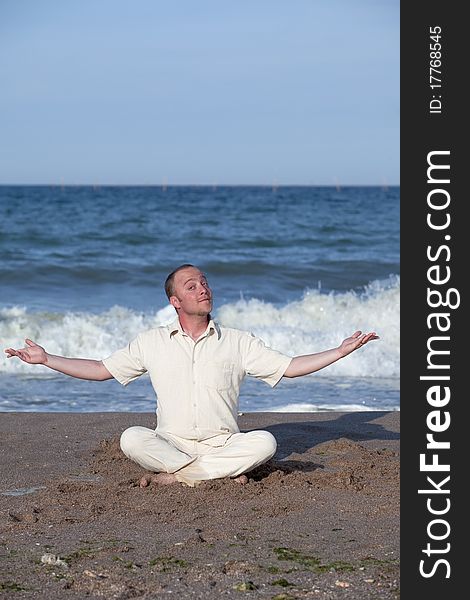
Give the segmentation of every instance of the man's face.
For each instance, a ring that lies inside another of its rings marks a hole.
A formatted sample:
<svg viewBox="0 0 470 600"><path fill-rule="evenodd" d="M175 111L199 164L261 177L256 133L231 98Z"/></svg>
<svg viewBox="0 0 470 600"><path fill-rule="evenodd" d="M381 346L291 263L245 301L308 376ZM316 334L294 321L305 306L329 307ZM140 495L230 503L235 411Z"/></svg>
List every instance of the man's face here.
<svg viewBox="0 0 470 600"><path fill-rule="evenodd" d="M205 276L200 270L194 267L189 267L177 272L174 278L174 294L170 299L171 304L177 309L180 315L182 314L190 316L206 316L212 311L212 292Z"/></svg>

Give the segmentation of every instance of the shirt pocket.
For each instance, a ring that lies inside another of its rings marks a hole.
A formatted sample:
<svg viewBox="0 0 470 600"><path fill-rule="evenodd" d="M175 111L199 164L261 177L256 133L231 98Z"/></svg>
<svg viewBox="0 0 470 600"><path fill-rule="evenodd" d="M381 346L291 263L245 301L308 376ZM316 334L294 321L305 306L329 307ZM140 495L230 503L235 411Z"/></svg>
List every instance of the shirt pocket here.
<svg viewBox="0 0 470 600"><path fill-rule="evenodd" d="M224 362L209 361L204 364L204 381L207 387L219 391L223 391L232 387L232 377L234 369L234 363Z"/></svg>

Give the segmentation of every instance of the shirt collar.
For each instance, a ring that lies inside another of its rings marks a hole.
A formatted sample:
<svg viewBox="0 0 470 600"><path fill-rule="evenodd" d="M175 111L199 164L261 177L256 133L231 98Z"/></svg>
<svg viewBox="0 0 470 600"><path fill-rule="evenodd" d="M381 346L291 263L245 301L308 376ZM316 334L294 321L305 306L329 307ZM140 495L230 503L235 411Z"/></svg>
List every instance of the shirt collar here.
<svg viewBox="0 0 470 600"><path fill-rule="evenodd" d="M168 331L171 339L175 334L179 333L182 335L186 335L182 328L178 316L171 324L167 326ZM211 335L214 331L217 335L217 339L220 339L221 335L220 327L218 323L212 319L211 319L208 324L207 328L204 335Z"/></svg>

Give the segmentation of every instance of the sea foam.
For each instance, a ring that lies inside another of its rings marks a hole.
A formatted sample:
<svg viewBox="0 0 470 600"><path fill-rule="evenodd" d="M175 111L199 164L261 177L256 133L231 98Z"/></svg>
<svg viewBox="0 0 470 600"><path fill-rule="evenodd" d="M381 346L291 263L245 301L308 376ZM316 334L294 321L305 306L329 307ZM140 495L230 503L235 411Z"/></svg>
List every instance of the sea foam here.
<svg viewBox="0 0 470 600"><path fill-rule="evenodd" d="M252 331L273 348L292 356L317 352L338 346L342 340L358 330L365 332L376 331L381 340L370 343L368 347L355 352L347 358L328 367L328 375L371 377L399 377L399 346L400 342L399 321L400 281L397 276L383 281L374 281L361 294L354 292L325 294L317 290L308 290L299 301L289 303L279 308L255 299L240 301L222 306L218 314L219 319L224 325Z"/></svg>
<svg viewBox="0 0 470 600"><path fill-rule="evenodd" d="M213 313L222 325L250 331L259 336L271 347L292 356L317 352L334 347L356 330L377 332L381 339L327 368L328 376L399 377L399 313L400 281L398 276L386 280L374 281L361 293L354 292L325 294L317 290L307 290L299 300L278 306L256 299L242 299L222 306ZM155 312L138 312L122 306L115 306L101 313L73 312L61 313L29 311L27 307L18 306L0 309L0 337L3 347L23 347L26 336L44 347L49 353L66 356L99 359L107 357L115 350L124 346L141 331L170 323L175 317L174 309L169 305ZM0 373L22 373L36 376L51 374L50 370L42 366L33 367L16 359L7 359L4 355L0 360Z"/></svg>

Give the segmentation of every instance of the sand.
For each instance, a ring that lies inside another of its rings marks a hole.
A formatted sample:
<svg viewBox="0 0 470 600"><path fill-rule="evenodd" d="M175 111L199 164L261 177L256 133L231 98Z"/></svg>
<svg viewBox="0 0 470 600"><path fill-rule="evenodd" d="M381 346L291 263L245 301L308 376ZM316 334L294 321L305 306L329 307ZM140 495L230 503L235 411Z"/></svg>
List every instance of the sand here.
<svg viewBox="0 0 470 600"><path fill-rule="evenodd" d="M271 461L249 473L249 483L243 486L229 479L206 482L195 488L179 485L140 489L138 481L144 471L124 457L117 446L120 433L130 425L156 426L154 414L110 413L73 414L41 413L2 413L0 420L1 458L0 511L0 597L57 599L108 598L267 598L279 600L298 598L399 599L399 412L330 413L251 413L240 416L240 430L267 429L278 439L278 452Z"/></svg>

